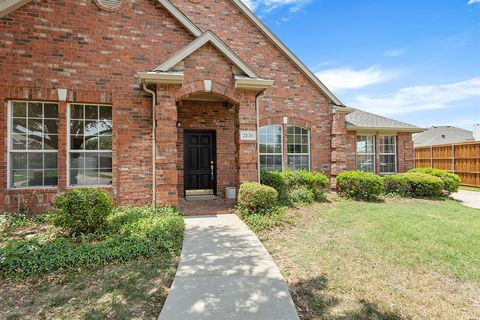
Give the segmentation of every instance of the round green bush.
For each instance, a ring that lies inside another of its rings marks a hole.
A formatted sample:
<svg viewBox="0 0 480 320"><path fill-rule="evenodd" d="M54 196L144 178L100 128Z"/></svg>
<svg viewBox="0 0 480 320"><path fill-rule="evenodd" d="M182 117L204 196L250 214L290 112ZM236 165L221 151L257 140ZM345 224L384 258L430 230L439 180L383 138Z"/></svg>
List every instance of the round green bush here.
<svg viewBox="0 0 480 320"><path fill-rule="evenodd" d="M309 188L305 186L302 186L297 188L290 191L289 194L290 198L293 202L297 203L312 204L315 199L315 195L313 191Z"/></svg>
<svg viewBox="0 0 480 320"><path fill-rule="evenodd" d="M376 199L379 195L383 193L383 179L380 177L372 173L357 171L343 171L336 178L337 190L341 195L358 200L371 201Z"/></svg>
<svg viewBox="0 0 480 320"><path fill-rule="evenodd" d="M248 210L250 213L267 210L272 208L275 206L278 196L278 192L274 188L267 186L261 184L256 182L244 182L240 187L239 193L237 201L239 207Z"/></svg>
<svg viewBox="0 0 480 320"><path fill-rule="evenodd" d="M458 191L461 181L460 177L457 175L448 171L439 169L431 168L415 168L408 171L410 173L419 173L428 174L439 178L443 181L444 185L444 189L447 194L453 193Z"/></svg>
<svg viewBox="0 0 480 320"><path fill-rule="evenodd" d="M392 193L407 197L424 198L433 198L442 196L444 187L443 181L438 177L423 173L407 172L409 173L398 174L384 177L385 189L386 193Z"/></svg>
<svg viewBox="0 0 480 320"><path fill-rule="evenodd" d="M73 234L91 233L101 229L106 225L108 216L112 213L113 207L113 202L112 198L108 192L104 190L92 188L82 188L71 190L57 197L54 201L53 206L54 210L52 216L52 220L55 225L69 230Z"/></svg>
<svg viewBox="0 0 480 320"><path fill-rule="evenodd" d="M261 171L261 183L272 187L278 192L279 201L285 204L290 204L297 201L291 197L292 192L300 188L304 189L306 188L310 190L309 194L313 194L314 201L324 201L325 197L324 191L329 187L329 180L323 173L317 172L312 172L305 170L287 170L282 172L274 171Z"/></svg>

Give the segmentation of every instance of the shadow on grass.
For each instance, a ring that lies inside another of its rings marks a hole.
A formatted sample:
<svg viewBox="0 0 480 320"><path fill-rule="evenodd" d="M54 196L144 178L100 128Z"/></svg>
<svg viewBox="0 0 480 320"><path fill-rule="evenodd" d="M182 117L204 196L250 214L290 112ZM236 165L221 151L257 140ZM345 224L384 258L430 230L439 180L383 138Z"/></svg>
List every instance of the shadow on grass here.
<svg viewBox="0 0 480 320"><path fill-rule="evenodd" d="M356 302L359 306L356 310L343 312L338 314L333 313L331 309L342 303L340 299L327 292L328 286L328 280L326 276L322 275L310 279L299 281L289 285L291 293L301 319L320 319L343 320L400 320L405 319L396 313L382 310L383 309L374 303L362 299Z"/></svg>
<svg viewBox="0 0 480 320"><path fill-rule="evenodd" d="M74 318L83 320L104 319L114 319L119 320L136 318L141 319L154 319L158 316L166 297L166 289L170 287L173 280L178 259L175 255L163 254L148 258L140 258L132 261L111 263L101 266L92 266L65 272L57 272L37 277L22 279L0 279L0 319L70 319Z"/></svg>

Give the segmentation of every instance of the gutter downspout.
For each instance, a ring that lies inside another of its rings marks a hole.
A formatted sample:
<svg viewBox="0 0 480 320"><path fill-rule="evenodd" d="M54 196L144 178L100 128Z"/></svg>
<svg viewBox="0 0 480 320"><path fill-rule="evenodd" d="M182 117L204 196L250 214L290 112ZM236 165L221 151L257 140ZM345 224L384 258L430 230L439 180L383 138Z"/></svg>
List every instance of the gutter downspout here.
<svg viewBox="0 0 480 320"><path fill-rule="evenodd" d="M147 84L143 81L143 90L151 95L152 95L152 206L156 208L156 94L154 90L148 89Z"/></svg>
<svg viewBox="0 0 480 320"><path fill-rule="evenodd" d="M260 137L259 129L260 129L259 108L259 101L264 95L266 89L264 89L256 95L255 102L256 111L257 139L257 177L259 184L261 179L260 164L260 145L259 141Z"/></svg>

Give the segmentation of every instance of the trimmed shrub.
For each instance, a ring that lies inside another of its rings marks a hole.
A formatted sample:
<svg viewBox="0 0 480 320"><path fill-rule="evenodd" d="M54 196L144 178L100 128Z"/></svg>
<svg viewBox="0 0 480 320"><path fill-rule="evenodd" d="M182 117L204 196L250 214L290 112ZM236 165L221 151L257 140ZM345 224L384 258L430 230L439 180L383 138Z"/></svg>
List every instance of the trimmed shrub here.
<svg viewBox="0 0 480 320"><path fill-rule="evenodd" d="M53 206L54 210L52 216L52 222L57 226L67 229L73 234L91 233L102 229L106 224L108 216L112 213L113 207L113 202L109 193L104 190L93 188L80 188L71 190L57 197L54 201Z"/></svg>
<svg viewBox="0 0 480 320"><path fill-rule="evenodd" d="M306 186L302 186L292 190L289 192L289 196L292 201L296 203L299 203L310 204L314 202L315 198L314 192Z"/></svg>
<svg viewBox="0 0 480 320"><path fill-rule="evenodd" d="M262 184L272 187L278 192L278 197L279 201L284 202L289 202L288 190L288 186L286 181L284 177L284 172L274 171L261 170L261 178L260 180Z"/></svg>
<svg viewBox="0 0 480 320"><path fill-rule="evenodd" d="M408 172L410 173L399 174L385 177L385 189L387 193L394 193L403 196L419 198L433 198L442 196L444 187L443 181L438 177L422 173Z"/></svg>
<svg viewBox="0 0 480 320"><path fill-rule="evenodd" d="M375 174L366 172L358 171L344 171L339 174L336 178L337 186L337 190L340 194L350 198L358 200L371 201L376 199L383 191L383 179Z"/></svg>
<svg viewBox="0 0 480 320"><path fill-rule="evenodd" d="M443 181L444 185L444 189L447 194L453 193L458 191L461 181L460 177L457 175L448 171L439 169L431 168L415 168L408 171L410 173L419 173L428 174L439 178Z"/></svg>
<svg viewBox="0 0 480 320"><path fill-rule="evenodd" d="M411 190L412 188L408 178L403 174L395 174L393 175L388 175L384 176L384 185L385 193L390 194L394 194L402 196L411 196Z"/></svg>
<svg viewBox="0 0 480 320"><path fill-rule="evenodd" d="M0 275L11 277L21 277L54 271L60 269L67 270L89 265L100 265L112 261L125 261L134 259L141 256L147 257L162 253L168 254L180 251L183 239L184 225L182 216L174 209L169 207L156 209L151 207L135 208L126 207L117 209L109 218L104 232L93 237L83 236L76 238L59 237L53 240L45 242L35 238L8 241L5 247L0 248Z"/></svg>
<svg viewBox="0 0 480 320"><path fill-rule="evenodd" d="M276 203L278 196L278 192L274 188L255 182L244 182L240 187L239 193L237 201L238 202L238 206L247 210L250 212L256 212L270 209L274 207Z"/></svg>
<svg viewBox="0 0 480 320"><path fill-rule="evenodd" d="M323 201L325 198L324 192L329 186L329 180L325 175L319 172L310 172L306 170L287 170L282 172L272 171L261 171L261 182L276 189L279 194L279 201L289 204L297 201L290 196L293 194L297 194L301 193L305 194L305 188L309 190L308 194L312 194L315 201ZM296 191L296 189L301 189L304 191Z"/></svg>

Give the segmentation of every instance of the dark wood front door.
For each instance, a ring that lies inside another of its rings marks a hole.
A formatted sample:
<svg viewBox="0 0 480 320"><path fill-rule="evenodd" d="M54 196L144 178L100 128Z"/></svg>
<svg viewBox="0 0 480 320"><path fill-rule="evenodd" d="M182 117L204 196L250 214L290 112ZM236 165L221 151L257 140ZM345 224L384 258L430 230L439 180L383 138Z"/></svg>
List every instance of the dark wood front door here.
<svg viewBox="0 0 480 320"><path fill-rule="evenodd" d="M210 190L215 193L216 182L215 165L215 132L207 131L184 131L184 162L185 190Z"/></svg>

